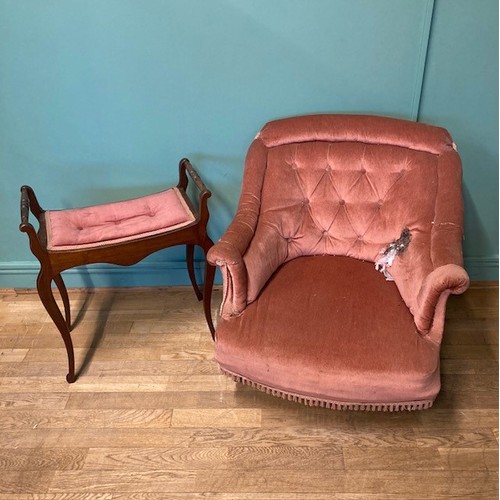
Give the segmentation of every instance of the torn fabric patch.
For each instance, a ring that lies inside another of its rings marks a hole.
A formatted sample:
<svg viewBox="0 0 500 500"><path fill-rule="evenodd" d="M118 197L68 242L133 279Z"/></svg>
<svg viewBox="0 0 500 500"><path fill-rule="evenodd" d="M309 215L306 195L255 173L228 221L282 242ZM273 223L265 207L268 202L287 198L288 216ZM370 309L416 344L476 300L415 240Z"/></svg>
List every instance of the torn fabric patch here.
<svg viewBox="0 0 500 500"><path fill-rule="evenodd" d="M400 237L388 244L386 248L380 252L381 256L375 263L375 269L383 273L387 281L393 281L393 278L387 268L392 265L396 256L404 252L408 246L411 240L411 232L406 226L402 231Z"/></svg>

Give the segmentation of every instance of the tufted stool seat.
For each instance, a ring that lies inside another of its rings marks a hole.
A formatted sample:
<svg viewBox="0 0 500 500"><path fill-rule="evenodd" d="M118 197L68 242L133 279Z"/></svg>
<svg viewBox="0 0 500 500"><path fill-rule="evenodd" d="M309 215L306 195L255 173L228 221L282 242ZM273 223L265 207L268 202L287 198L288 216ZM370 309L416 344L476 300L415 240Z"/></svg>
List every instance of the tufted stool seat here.
<svg viewBox="0 0 500 500"><path fill-rule="evenodd" d="M216 331L215 358L223 372L239 381L270 393L307 404L341 409L408 410L430 408L440 389L439 350L443 333L446 302L450 294L466 291L469 280L462 261L463 213L460 158L446 129L386 117L351 115L312 115L276 120L265 125L252 143L247 154L241 194L236 216L222 238L209 251L208 260L221 268L224 283L220 317Z"/></svg>
<svg viewBox="0 0 500 500"><path fill-rule="evenodd" d="M146 237L181 228L195 221L195 216L177 187L162 192L134 199L112 203L82 208L61 210L50 210L45 212L47 236L47 248L52 251L74 250L125 242L130 241L138 237Z"/></svg>
<svg viewBox="0 0 500 500"><path fill-rule="evenodd" d="M27 233L32 251L41 264L37 282L37 288L41 301L61 334L68 355L68 372L66 379L70 384L76 380L74 353L71 331L71 320L69 299L61 273L73 267L97 263L108 263L126 266L135 264L152 253L174 245L186 245L186 260L190 281L199 300L203 300L205 316L210 332L214 332L210 304L215 268L207 263L205 267L205 278L203 294L197 285L194 270L194 245L200 246L206 255L213 243L206 231L209 215L207 201L211 194L188 160L183 158L179 164L179 181L177 186L158 193L134 199L81 208L61 210L42 210L32 188L26 185L21 187L21 219L20 230ZM187 193L189 178L198 190L198 209L194 206ZM55 300L52 290L52 281L57 285L64 307L64 318ZM29 221L30 211L40 223L37 231Z"/></svg>

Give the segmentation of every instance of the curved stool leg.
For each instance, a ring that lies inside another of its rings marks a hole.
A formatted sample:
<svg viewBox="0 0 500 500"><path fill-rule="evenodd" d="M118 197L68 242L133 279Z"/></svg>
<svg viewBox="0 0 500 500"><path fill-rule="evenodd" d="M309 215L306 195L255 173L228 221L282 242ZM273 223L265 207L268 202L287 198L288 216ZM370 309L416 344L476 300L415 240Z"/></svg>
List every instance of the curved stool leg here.
<svg viewBox="0 0 500 500"><path fill-rule="evenodd" d="M215 330L212 319L211 306L211 299L213 287L215 273L216 267L208 263L207 256L208 250L213 246L213 242L209 239L208 239L203 248L205 255L205 273L203 293L203 301L205 317L212 337L215 341Z"/></svg>
<svg viewBox="0 0 500 500"><path fill-rule="evenodd" d="M71 332L71 316L69 299L65 285L60 274L54 276L54 280L60 293L64 306L66 322L68 328Z"/></svg>
<svg viewBox="0 0 500 500"><path fill-rule="evenodd" d="M204 311L207 323L213 339L215 340L215 330L212 319L211 308L211 298L215 272L216 268L207 262L206 263L204 292L203 296L204 304Z"/></svg>
<svg viewBox="0 0 500 500"><path fill-rule="evenodd" d="M203 296L196 282L194 270L194 244L186 244L186 259L188 271L190 279L192 285L198 300L202 300Z"/></svg>
<svg viewBox="0 0 500 500"><path fill-rule="evenodd" d="M37 288L40 299L45 308L58 329L64 341L68 358L68 372L66 379L68 383L73 383L75 379L74 352L72 341L68 325L63 317L52 292L51 285L52 278L44 273L42 268L38 276L37 283Z"/></svg>

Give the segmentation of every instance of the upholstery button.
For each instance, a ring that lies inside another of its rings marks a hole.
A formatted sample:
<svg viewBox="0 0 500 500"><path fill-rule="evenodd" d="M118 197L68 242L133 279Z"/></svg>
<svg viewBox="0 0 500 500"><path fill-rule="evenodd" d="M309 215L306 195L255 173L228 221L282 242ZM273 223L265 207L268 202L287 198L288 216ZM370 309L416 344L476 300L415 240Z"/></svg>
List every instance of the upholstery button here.
<svg viewBox="0 0 500 500"><path fill-rule="evenodd" d="M382 206L383 202L382 198L381 200L380 198L377 203L378 207L380 208Z"/></svg>
<svg viewBox="0 0 500 500"><path fill-rule="evenodd" d="M362 168L360 171L361 174L365 174L366 173L366 169Z"/></svg>
<svg viewBox="0 0 500 500"><path fill-rule="evenodd" d="M339 205L345 205L345 200L341 199L340 201L339 199Z"/></svg>
<svg viewBox="0 0 500 500"><path fill-rule="evenodd" d="M331 169L330 165L327 165L325 169L326 172L330 172L331 170Z"/></svg>

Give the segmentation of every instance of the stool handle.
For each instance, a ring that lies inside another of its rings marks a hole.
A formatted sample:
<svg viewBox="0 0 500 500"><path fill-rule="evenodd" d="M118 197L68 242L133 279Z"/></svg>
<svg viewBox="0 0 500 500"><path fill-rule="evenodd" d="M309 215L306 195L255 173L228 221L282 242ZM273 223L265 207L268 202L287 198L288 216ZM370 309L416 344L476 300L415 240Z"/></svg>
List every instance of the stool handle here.
<svg viewBox="0 0 500 500"><path fill-rule="evenodd" d="M28 192L29 186L22 186L21 189L20 211L21 217L21 226L27 225L29 222L30 201Z"/></svg>
<svg viewBox="0 0 500 500"><path fill-rule="evenodd" d="M29 239L30 247L33 253L43 265L46 265L46 252L33 226L29 221L29 212L33 213L42 227L43 224L41 215L45 212L40 206L34 192L30 186L24 185L21 188L21 199L20 201L21 223L19 227L20 231L27 233Z"/></svg>
<svg viewBox="0 0 500 500"><path fill-rule="evenodd" d="M193 167L190 162L187 158L183 158L180 162L179 166L181 171L180 175L181 177L181 184L185 184L182 181L183 173L187 170L190 176L201 193L201 195L208 194L207 198L211 196L211 192L207 188L201 178ZM185 189L187 184L180 186Z"/></svg>
<svg viewBox="0 0 500 500"><path fill-rule="evenodd" d="M33 229L33 226L29 222L29 216L30 210L40 223L40 217L45 211L41 207L32 188L24 184L21 188L21 193L20 208L21 220L20 231L26 232L29 228Z"/></svg>

